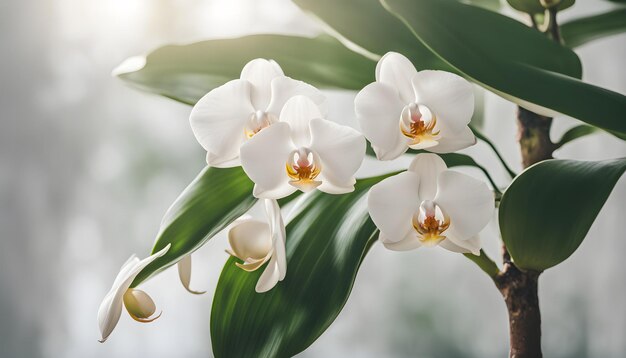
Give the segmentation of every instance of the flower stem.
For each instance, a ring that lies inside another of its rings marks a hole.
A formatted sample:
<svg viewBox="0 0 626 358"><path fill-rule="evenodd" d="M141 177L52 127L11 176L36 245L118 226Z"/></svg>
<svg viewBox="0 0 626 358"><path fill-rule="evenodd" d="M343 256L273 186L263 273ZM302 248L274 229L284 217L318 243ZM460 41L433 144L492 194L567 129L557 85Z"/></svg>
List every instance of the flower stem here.
<svg viewBox="0 0 626 358"><path fill-rule="evenodd" d="M500 275L500 270L492 259L488 257L482 249L479 256L469 253L463 255L473 262L490 277L495 280L499 273Z"/></svg>

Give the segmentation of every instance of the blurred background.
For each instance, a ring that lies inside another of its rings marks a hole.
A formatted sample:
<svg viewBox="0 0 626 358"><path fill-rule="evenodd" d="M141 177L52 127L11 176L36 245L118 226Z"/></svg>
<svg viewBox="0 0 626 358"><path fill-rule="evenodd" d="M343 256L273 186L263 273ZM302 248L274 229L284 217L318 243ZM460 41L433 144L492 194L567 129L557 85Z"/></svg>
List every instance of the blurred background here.
<svg viewBox="0 0 626 358"><path fill-rule="evenodd" d="M135 91L109 75L112 69L126 58L168 44L262 32L317 34L321 29L287 0L106 0L41 0L0 2L0 256L0 357L211 357L209 319L213 291L227 255L222 250L228 245L221 235L194 254L192 288L209 291L201 297L188 294L179 283L176 271L172 269L143 285L163 311L161 319L143 326L123 314L118 327L105 344L98 343L97 308L123 262L134 252L143 258L149 251L163 212L204 165L204 153L193 137L187 119L191 108L167 99ZM505 306L489 279L466 258L440 249L395 253L375 245L363 264L347 306L327 332L299 357L503 357L507 355L508 329ZM622 261L626 246L626 179L621 179L579 250L563 264L546 272L539 283L546 357L623 357L626 351L626 267ZM586 81L626 94L626 35L618 35L598 41L576 50L583 61ZM515 168L520 169L513 104L487 93L485 130ZM626 143L602 132L568 144L555 154L562 158L599 159L626 156ZM329 92L332 119L353 123L352 92ZM505 175L486 146L481 144L466 150L505 184ZM608 2L579 0L575 7L559 15L562 20L608 9ZM498 255L497 228L492 225L483 232L483 240L492 257ZM553 132L554 139L577 122L567 118L557 118ZM370 162L360 174L376 170ZM393 165L402 168L408 160L400 159Z"/></svg>

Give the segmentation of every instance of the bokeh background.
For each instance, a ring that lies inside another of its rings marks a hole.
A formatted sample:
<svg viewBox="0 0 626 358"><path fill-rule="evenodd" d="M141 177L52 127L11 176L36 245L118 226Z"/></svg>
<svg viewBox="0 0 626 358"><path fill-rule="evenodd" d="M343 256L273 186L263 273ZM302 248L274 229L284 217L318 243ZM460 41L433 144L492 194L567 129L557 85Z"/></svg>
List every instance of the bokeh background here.
<svg viewBox="0 0 626 358"><path fill-rule="evenodd" d="M106 344L98 344L97 307L120 267L131 253L147 255L164 211L204 165L204 153L194 139L187 120L191 107L131 89L109 74L124 59L165 44L262 32L317 34L321 29L287 0L57 0L2 1L0 5L0 357L211 357L209 319L213 291L226 258L224 237L220 236L194 254L192 288L209 290L203 297L187 294L172 269L143 285L164 312L161 318L150 325L137 324L124 314L117 328ZM300 357L505 357L508 341L506 308L490 280L467 259L438 248L397 254L376 245L364 262L347 305L332 327ZM546 272L539 283L546 357L623 357L626 352L626 270L623 260L626 247L626 180L621 179L579 250L563 264ZM626 35L618 35L589 44L577 50L584 63L585 80L626 94ZM488 93L485 129L515 168L520 168L515 136L514 105ZM555 154L562 158L599 159L626 156L626 143L602 132L568 144ZM352 92L329 92L332 119L353 123ZM575 7L561 14L561 20L609 9L608 1L579 0ZM504 182L504 173L484 144L466 150ZM497 228L490 226L482 234L488 251L497 256ZM577 122L571 119L557 118L553 132L555 138ZM360 174L377 170L370 162ZM393 164L400 169L408 161L402 158Z"/></svg>

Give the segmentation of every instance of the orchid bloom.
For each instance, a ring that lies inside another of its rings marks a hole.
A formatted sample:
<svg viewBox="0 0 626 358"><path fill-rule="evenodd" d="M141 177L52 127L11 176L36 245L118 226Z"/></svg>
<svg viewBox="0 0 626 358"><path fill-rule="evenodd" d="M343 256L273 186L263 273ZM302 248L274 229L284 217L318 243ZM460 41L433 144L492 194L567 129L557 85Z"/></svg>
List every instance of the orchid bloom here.
<svg viewBox="0 0 626 358"><path fill-rule="evenodd" d="M468 126L474 110L474 97L471 84L457 75L443 71L426 70L418 72L409 60L399 53L389 52L380 59L376 68L376 81L368 85L359 92L355 99L355 110L363 133L370 142L379 160L392 160L406 152L408 148L415 149L423 149L437 153L448 153L468 147L476 143L476 138Z"/></svg>
<svg viewBox="0 0 626 358"><path fill-rule="evenodd" d="M233 223L228 233L228 237L231 249L226 252L244 262L235 264L245 271L251 272L256 270L269 261L267 266L258 281L255 290L260 293L268 291L285 278L287 268L285 246L286 233L279 206L276 200L265 199L266 216L269 221L265 222L249 218L240 218Z"/></svg>
<svg viewBox="0 0 626 358"><path fill-rule="evenodd" d="M255 184L253 194L260 198L280 199L298 190L306 192L316 188L326 193L339 194L353 191L355 182L354 175L364 158L366 143L362 135L354 129L324 119L317 105L306 96L296 96L289 99L281 111L279 122L263 130L241 146L241 161L243 169Z"/></svg>
<svg viewBox="0 0 626 358"><path fill-rule="evenodd" d="M155 313L156 309L155 303L148 294L143 291L130 287L134 279L145 267L158 258L164 255L170 249L170 243L167 246L158 252L142 260L133 255L125 263L120 270L111 288L103 300L98 311L98 321L101 334L100 342L104 343L117 324L120 318L123 304L125 306L130 316L136 321L144 323L151 322L160 317L160 314L155 317L149 318Z"/></svg>
<svg viewBox="0 0 626 358"><path fill-rule="evenodd" d="M368 210L373 221L380 230L379 240L389 249L397 251L404 251L422 247L432 247L437 245L454 252L480 254L480 242L477 235L489 222L494 211L494 196L485 183L464 174L447 169L445 162L435 154L426 153L416 155L407 171L385 179L371 188L368 198Z"/></svg>
<svg viewBox="0 0 626 358"><path fill-rule="evenodd" d="M246 64L242 71L239 79L233 80L211 91L199 100L193 108L190 117L191 128L197 140L207 152L206 160L210 166L219 167L232 167L240 165L239 158L239 149L242 144L261 130L277 122L279 114L287 100L296 95L305 95L312 99L316 104L321 105L325 102L325 98L319 90L312 86L303 82L292 79L284 75L282 70L278 64L272 60L254 59Z"/></svg>

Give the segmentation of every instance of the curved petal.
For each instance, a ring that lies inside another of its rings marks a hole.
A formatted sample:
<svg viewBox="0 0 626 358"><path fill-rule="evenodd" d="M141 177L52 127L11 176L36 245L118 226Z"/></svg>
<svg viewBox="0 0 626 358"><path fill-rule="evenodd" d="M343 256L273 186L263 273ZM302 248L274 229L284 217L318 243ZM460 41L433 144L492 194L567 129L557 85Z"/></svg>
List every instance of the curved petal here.
<svg viewBox="0 0 626 358"><path fill-rule="evenodd" d="M413 87L418 102L427 106L437 116L438 126L443 136L445 131L453 133L463 130L465 126L469 123L474 111L474 96L472 85L460 76L445 71L425 70L417 73L413 78Z"/></svg>
<svg viewBox="0 0 626 358"><path fill-rule="evenodd" d="M120 318L122 307L123 297L126 291L130 286L132 282L141 270L158 258L164 255L170 248L169 244L158 252L142 260L140 260L134 255L125 263L116 278L113 285L110 290L104 298L98 310L98 321L101 334L100 342L104 343L115 327Z"/></svg>
<svg viewBox="0 0 626 358"><path fill-rule="evenodd" d="M268 221L270 224L270 231L273 241L273 246L274 252L273 257L275 260L279 274L279 281L285 278L287 268L285 247L286 237L286 231L284 223L278 203L276 200L266 199L265 201L266 213L268 217Z"/></svg>
<svg viewBox="0 0 626 358"><path fill-rule="evenodd" d="M261 293L266 292L270 290L281 280L280 278L281 274L277 262L276 257L273 255L269 262L267 266L259 278L256 285L255 290L257 293Z"/></svg>
<svg viewBox="0 0 626 358"><path fill-rule="evenodd" d="M310 123L312 119L318 118L318 119L322 118L322 114L316 104L310 99L308 97L299 95L291 98L286 102L280 114L280 122L288 123L291 130L291 137L297 148L308 147L311 142L311 134Z"/></svg>
<svg viewBox="0 0 626 358"><path fill-rule="evenodd" d="M399 241L395 242L391 242L384 237L382 233L379 235L379 239L387 249L394 251L409 251L418 248L422 245L418 237L414 231L409 231L405 237Z"/></svg>
<svg viewBox="0 0 626 358"><path fill-rule="evenodd" d="M471 146L476 144L476 138L474 134L470 128L467 126L462 130L455 133L448 133L447 135L443 135L443 132L441 137L436 145L426 149L427 150L432 152L441 154L454 152Z"/></svg>
<svg viewBox="0 0 626 358"><path fill-rule="evenodd" d="M372 187L369 192L368 197L368 210L371 218L388 242L397 242L403 239L413 230L412 223L412 215L418 211L420 203L418 192L419 176L411 172L404 172L397 175L385 179Z"/></svg>
<svg viewBox="0 0 626 358"><path fill-rule="evenodd" d="M281 76L273 79L271 83L271 99L268 107L266 111L277 116L279 116L284 106L289 99L295 96L300 95L306 96L316 104L323 115L327 113L326 98L320 90L309 84L302 81L295 80L289 77Z"/></svg>
<svg viewBox="0 0 626 358"><path fill-rule="evenodd" d="M240 145L244 139L244 127L254 110L250 101L250 85L247 81L239 80L233 80L213 90L201 98L192 109L190 117L190 124L195 137L202 147L208 152L207 159L209 165L216 165L223 164L238 157Z"/></svg>
<svg viewBox="0 0 626 358"><path fill-rule="evenodd" d="M368 85L359 92L355 99L355 111L362 132L366 138L370 141L375 152L379 160L391 160L396 158L403 154L408 148L408 140L402 135L399 125L401 113L405 105L398 96L397 91L388 85L376 82Z"/></svg>
<svg viewBox="0 0 626 358"><path fill-rule="evenodd" d="M439 246L450 251L460 253L471 253L478 256L480 255L481 245L480 239L477 235L467 240L456 240L453 238L448 238L439 243Z"/></svg>
<svg viewBox="0 0 626 358"><path fill-rule="evenodd" d="M258 58L247 63L242 70L240 77L240 79L249 81L252 85L251 96L252 102L256 110L265 110L270 102L271 94L271 82L275 77L284 76L283 71L275 61Z"/></svg>
<svg viewBox="0 0 626 358"><path fill-rule="evenodd" d="M441 157L435 154L425 153L416 155L409 166L408 170L418 175L419 177L419 196L421 200L433 200L437 193L437 181L439 174L447 170L447 166Z"/></svg>
<svg viewBox="0 0 626 358"><path fill-rule="evenodd" d="M257 220L249 219L247 220L242 220L237 224L232 226L228 233L228 239L232 250L232 254L241 260L255 262L264 259L272 249L272 239L270 233L270 228L267 223Z"/></svg>
<svg viewBox="0 0 626 358"><path fill-rule="evenodd" d="M123 301L127 311L134 320L144 323L151 322L161 316L159 315L154 318L150 318L156 311L156 305L150 296L144 291L136 289L127 289L123 296Z"/></svg>
<svg viewBox="0 0 626 358"><path fill-rule="evenodd" d="M260 197L277 199L293 193L296 188L290 189L288 184L289 180L285 167L289 155L294 148L290 138L290 128L288 124L279 122L268 127L262 130L241 146L240 155L242 166L245 172L255 184L254 195Z"/></svg>
<svg viewBox="0 0 626 358"><path fill-rule="evenodd" d="M191 253L183 257L177 264L178 271L180 280L184 288L190 293L198 295L206 293L206 291L195 291L190 288L191 272L192 267L191 262Z"/></svg>
<svg viewBox="0 0 626 358"><path fill-rule="evenodd" d="M447 170L439 175L438 180L438 191L434 201L441 209L446 214L450 217L450 228L444 233L448 238L452 238L456 244L461 240L467 240L478 234L491 220L494 210L494 196L485 183L464 174L455 171Z"/></svg>
<svg viewBox="0 0 626 358"><path fill-rule="evenodd" d="M327 181L335 187L345 187L347 183L350 185L347 192L352 191L355 180L354 175L359 168L365 156L366 143L364 137L357 131L352 128L335 123L327 120L319 119L314 119L310 121L311 137L311 149L320 157L322 164L322 173L324 180L318 190L325 191L324 181Z"/></svg>
<svg viewBox="0 0 626 358"><path fill-rule="evenodd" d="M389 85L395 89L404 103L405 104L412 103L415 101L415 97L412 85L411 80L418 72L408 58L396 52L388 52L378 61L376 68L376 81L382 83Z"/></svg>

